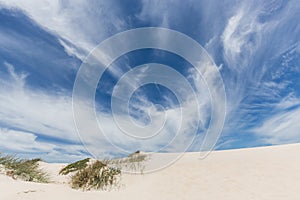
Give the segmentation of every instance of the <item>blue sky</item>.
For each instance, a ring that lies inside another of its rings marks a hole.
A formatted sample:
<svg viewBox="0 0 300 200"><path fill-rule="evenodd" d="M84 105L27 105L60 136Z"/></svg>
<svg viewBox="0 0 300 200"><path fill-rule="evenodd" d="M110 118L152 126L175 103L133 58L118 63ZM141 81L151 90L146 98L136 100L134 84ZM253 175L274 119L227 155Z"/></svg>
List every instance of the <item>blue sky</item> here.
<svg viewBox="0 0 300 200"><path fill-rule="evenodd" d="M74 1L63 0L59 1L44 0L36 1L0 0L0 152L16 153L24 157L39 157L52 162L67 162L90 156L81 142L74 125L72 110L72 91L77 72L83 60L94 47L111 36L126 30L143 27L163 27L182 32L195 40L203 46L218 67L224 83L227 97L226 120L222 134L216 146L217 149L227 149L293 143L300 142L300 22L300 7L297 0L247 1L226 0L222 2L216 0L208 1L191 0L183 1L165 1L153 0L129 1ZM199 150L199 143L208 125L210 116L210 101L205 88L195 84L197 76L191 65L182 58L172 53L154 49L146 49L130 52L117 59L102 76L95 97L99 115L105 115L104 128L113 140L129 151L141 150L154 151L170 139L172 130L168 129L166 136L148 143L136 142L123 144L114 134L118 132L111 117L110 101L113 88L122 75L137 66L151 62L161 63L172 67L185 76L202 99L201 116L201 124L198 128L197 141L189 148L190 152ZM179 119L176 113L180 105L171 90L159 85L151 84L139 88L132 97L129 106L129 112L137 123L148 124L150 120L147 111L154 104L160 104L172 117L171 127L176 127ZM101 143L103 157L120 154L117 150L107 144ZM191 111L189 116L194 116L193 102L187 102L184 106ZM186 122L183 126L188 131L191 125ZM177 151L174 146L167 151ZM191 137L188 133L183 137Z"/></svg>

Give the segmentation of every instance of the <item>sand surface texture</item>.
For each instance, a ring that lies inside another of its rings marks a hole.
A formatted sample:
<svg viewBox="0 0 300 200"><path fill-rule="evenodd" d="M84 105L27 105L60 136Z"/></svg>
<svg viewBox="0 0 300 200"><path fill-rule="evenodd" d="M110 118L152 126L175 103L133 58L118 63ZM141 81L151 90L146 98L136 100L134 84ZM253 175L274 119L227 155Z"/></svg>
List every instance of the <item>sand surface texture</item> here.
<svg viewBox="0 0 300 200"><path fill-rule="evenodd" d="M294 144L292 145L287 145L247 149L220 151L212 152L205 160L199 160L199 153L185 153L183 157L171 166L151 174L137 175L123 174L120 188L112 191L93 191L85 192L71 189L67 184L68 180L67 177L58 175L59 170L65 165L61 164L52 164L42 163L41 167L48 171L51 175L53 183L47 184L34 183L15 180L2 174L0 176L0 200L51 200L55 199L76 200L94 200L98 199L115 200L120 200L124 199L133 200L139 199L180 200L206 200L211 199L234 200L264 200L289 199L300 200L300 144ZM157 162L167 156L172 156L172 154L155 154L148 162L150 166L152 162Z"/></svg>

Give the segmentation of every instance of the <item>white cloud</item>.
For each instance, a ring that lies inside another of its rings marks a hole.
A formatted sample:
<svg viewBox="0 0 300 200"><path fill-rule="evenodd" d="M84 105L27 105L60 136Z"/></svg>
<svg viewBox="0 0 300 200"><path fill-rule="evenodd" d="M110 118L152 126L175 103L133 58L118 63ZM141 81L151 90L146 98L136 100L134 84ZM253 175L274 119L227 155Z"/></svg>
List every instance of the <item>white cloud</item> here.
<svg viewBox="0 0 300 200"><path fill-rule="evenodd" d="M146 151L158 151L162 146L166 145L175 138L172 144L163 150L183 152L192 141L195 134L196 134L198 125L198 120L200 120L199 129L206 132L206 126L210 113L207 106L210 106L210 99L205 95L203 99L199 98L200 99L191 98L194 96L188 93L189 90L181 92L182 97L185 101L180 105L169 105L169 108L164 110L158 109L144 96L140 95L131 102L134 109L139 110L134 114L135 120L142 121L142 125L148 125L145 127L138 127L140 131L132 130L132 121L128 115L126 98L122 96L130 93L128 87L134 87L143 79L143 75L127 78L126 77L120 86L123 86L120 90L121 94L117 95L119 102L113 105L117 111L113 119L109 114L99 113L98 118L103 132L113 144L121 148L128 153L140 149ZM105 140L103 135L95 134L99 132L97 127L92 125L93 121L90 121L91 124L87 124L79 125L79 129L85 135L82 135L87 144L91 144L91 148L94 154L98 156L101 149L93 148L98 146L105 147L109 146ZM129 133L139 137L146 137L154 134L155 130L162 130L155 136L144 140L142 139L129 137L120 130L116 123L116 118L123 129L127 130L130 129ZM93 112L91 109L90 112L85 112L79 115L80 120L89 119L93 119ZM150 114L149 110L151 110L151 122L145 124L145 115ZM163 80L173 83L177 86L172 77L166 76ZM194 149L200 149L200 144L201 140L197 140L195 143ZM108 147L108 149L103 148L102 151L117 150L113 147ZM192 79L190 76L191 81L195 81L195 86L199 80ZM201 91L197 87L197 91L205 93L205 91ZM82 110L89 111L89 108L81 109ZM153 76L150 71L144 75L149 74ZM165 120L166 118L166 123L161 123Z"/></svg>
<svg viewBox="0 0 300 200"><path fill-rule="evenodd" d="M48 134L54 137L63 138L75 141L78 141L74 135L75 130L72 123L71 97L66 96L59 94L50 94L40 91L36 91L25 87L22 78L17 78L8 80L2 79L0 80L1 84L0 93L0 119L1 123L10 126L22 127L22 129L42 134ZM14 72L10 76L17 76Z"/></svg>
<svg viewBox="0 0 300 200"><path fill-rule="evenodd" d="M66 159L78 158L83 155L84 147L78 144L80 141L73 122L72 101L71 97L61 92L49 92L33 89L27 86L25 73L16 73L12 65L7 63L5 64L10 76L0 79L0 122L2 127L6 127L1 129L2 142L8 145L1 146L12 151L17 151L22 153L38 151L41 154L47 153L46 158L52 160L59 159L59 153L69 155ZM134 107L144 112L138 113L137 119L141 120L151 107L153 128L143 133L135 133L138 134L149 134L158 129L161 124L160 120L162 115L166 114L168 120L161 132L158 136L147 141L129 138L116 126L116 123L111 116L105 113L98 113L101 125L107 137L114 143L125 149L128 153L140 149L151 151L157 150L162 146L167 144L178 134L172 145L168 146L169 151L183 151L191 141L195 132L191 131L197 127L198 118L197 99L191 99L187 97L188 101L184 102L181 107L173 106L166 110L153 109L153 104L142 96L139 96L139 100L132 102ZM86 138L85 145L97 151L97 156L109 156L109 153L122 153L121 149L117 149L108 142L104 135L99 135L98 129L93 126L94 121L93 117L82 116L84 126L87 127L86 132L81 132L81 137ZM205 122L207 114L207 104L204 103L200 108L201 121L200 128L205 129ZM46 137L45 142L38 141L39 137ZM119 113L119 118L124 119L123 115L128 113ZM181 115L182 110L186 110L184 119ZM47 141L47 138L53 138L53 141ZM49 154L51 154L52 158L48 158ZM128 123L128 120L122 123Z"/></svg>
<svg viewBox="0 0 300 200"><path fill-rule="evenodd" d="M85 59L86 55L86 52L85 54L84 50L80 50L79 47L75 47L74 45L69 44L65 41L64 41L61 39L59 39L59 43L63 46L66 53L70 56L76 56L78 58L83 61Z"/></svg>
<svg viewBox="0 0 300 200"><path fill-rule="evenodd" d="M272 144L280 144L293 143L300 142L300 122L299 124L300 118L300 109L299 107L290 111L283 111L277 114L270 117L270 118L263 122L263 124L259 127L254 129L253 132L259 137L262 142Z"/></svg>
<svg viewBox="0 0 300 200"><path fill-rule="evenodd" d="M288 109L293 107L298 106L300 105L300 99L297 98L294 93L291 93L289 94L280 101L280 102L276 104L276 109L281 110L283 110Z"/></svg>
<svg viewBox="0 0 300 200"><path fill-rule="evenodd" d="M1 149L5 149L12 150L15 152L24 152L33 153L37 151L41 153L47 152L51 150L55 145L44 143L40 143L36 141L37 136L34 134L28 132L20 131L13 130L0 128L0 136L1 138L0 143Z"/></svg>
<svg viewBox="0 0 300 200"><path fill-rule="evenodd" d="M235 35L239 27L238 27L244 14L243 11L239 11L238 13L230 18L222 36L222 40L223 40L226 57L233 57L241 52L241 49L245 42L244 36L242 34L239 38ZM242 33L246 35L249 30L246 30L246 31ZM249 29L251 28L250 26Z"/></svg>
<svg viewBox="0 0 300 200"><path fill-rule="evenodd" d="M222 33L214 30L214 35L205 35L206 29L201 30L201 37L211 38L206 41L212 55L219 55L220 52L214 51L221 42L224 49L223 55L224 63L222 70L230 70L230 73L224 75L226 86L229 118L227 126L238 126L243 123L243 118L248 111L262 105L255 104L247 105L242 103L247 97L271 98L276 97L277 102L271 105L278 112L298 105L299 101L296 96L289 96L281 101L279 93L287 87L287 82L276 82L272 80L265 80L265 75L271 72L273 66L269 64L269 60L277 58L294 44L293 40L299 33L299 25L294 25L294 31L289 31L290 35L284 38L286 28L285 24L291 23L297 9L298 1L291 1L281 10L275 4L270 4L271 8L265 9L265 4L258 5L245 0L236 6L232 5L225 7L230 15ZM46 29L58 35L59 41L69 55L74 55L81 59L96 45L111 34L127 28L125 22L117 16L120 12L117 4L108 1L104 3L98 1L95 7L95 2L74 1L69 4L64 1L19 1L15 0L7 1L0 1L0 5L10 8L17 8L26 12L33 20ZM6 63L11 77L7 79L1 79L0 98L0 120L2 124L18 127L22 127L25 133L9 131L1 134L15 133L14 135L27 134L32 142L36 139L32 132L47 136L78 142L76 131L73 124L71 97L60 92L52 93L35 90L26 86L26 74L16 74L12 66ZM145 22L152 21L162 26L172 28L181 16L180 11L189 8L190 2L186 4L179 3L170 7L167 3L160 1L143 1L141 12L137 15L138 19ZM281 115L277 114L269 118L256 132L268 132L270 135L263 135L271 139L271 133L275 136L270 140L272 144L281 139L285 141L288 137L295 138L298 126L293 124L298 117L298 111L288 111ZM111 116L104 116L104 128L114 141L128 148L144 147L142 143L134 141L128 143L123 134L118 130ZM150 150L169 140L180 120L178 116L179 108L173 106L165 111L172 120L166 128L167 132L157 140L148 143L146 149ZM227 15L216 15L214 1L201 9L201 3L197 4L201 18L205 23L220 22L220 18L226 19ZM210 114L210 102L209 95L203 95L200 100L200 120L204 125L208 123ZM196 101L187 101L182 107L189 110L189 116L183 124L187 133L192 126L196 111ZM143 120L143 113L147 113L151 104L141 95L139 100L134 103L133 107L143 111L136 116ZM191 70L189 78L191 82L197 82L194 86L198 91L207 94L206 87L200 80L195 71ZM123 72L120 68L112 67L111 72L115 77L120 77ZM111 148L104 138L100 138L99 144L103 145L105 151ZM270 16L278 12L271 20L261 20L261 16ZM278 71L272 78L280 77L285 73ZM160 110L154 110L154 115L158 116L162 114ZM218 28L222 29L222 24L214 23ZM183 135L182 141L187 138L189 134ZM89 119L85 119L87 127L90 123ZM291 133L281 134L287 129ZM245 106L245 110L240 110L241 106ZM92 9L99 6L99 10ZM206 76L210 76L208 69ZM162 42L167 40L162 37ZM296 49L299 53L299 45ZM105 53L102 57L105 61ZM218 99L219 103L224 99ZM195 28L195 32L200 30ZM289 56L286 60L291 60Z"/></svg>
<svg viewBox="0 0 300 200"><path fill-rule="evenodd" d="M81 59L82 59L84 53L86 54L94 48L94 47L113 32L121 30L125 25L124 21L118 17L120 13L120 9L118 9L118 4L108 1L103 2L101 1L88 1L74 0L71 2L67 1L51 0L36 1L34 0L23 1L13 0L8 1L2 0L0 2L0 7L15 8L22 10L30 17L41 26L72 44L72 45L69 44L60 40L66 51L66 52L74 55ZM79 52L74 47L81 49L86 52ZM95 6L98 8L94 10Z"/></svg>
<svg viewBox="0 0 300 200"><path fill-rule="evenodd" d="M16 73L13 66L9 63L5 63L5 66L10 76L3 76L0 71L1 78L0 81L0 123L2 128L0 129L1 139L1 147L10 152L33 153L39 152L40 154L53 152L56 148L68 148L71 149L77 146L76 150L64 155L67 161L74 154L83 156L84 148L77 144L80 142L73 124L71 101L71 97L67 96L62 93L48 93L29 88L26 84L26 73ZM40 142L36 140L39 137L53 138L53 142ZM57 140L70 143L68 147L58 144ZM56 160L53 156L51 160ZM58 160L59 156L56 157Z"/></svg>
<svg viewBox="0 0 300 200"><path fill-rule="evenodd" d="M249 124L251 120L258 118L264 109L278 109L279 107L288 106L288 101L279 102L284 98L282 92L285 91L290 84L290 80L283 80L283 75L287 73L288 68L275 62L276 59L280 59L286 51L295 48L295 40L299 34L299 25L292 25L297 17L296 12L298 4L296 1L284 2L261 2L261 3L246 1L241 1L238 6L232 8L232 13L227 22L223 32L220 37L223 48L223 59L230 72L224 76L228 101L227 129L232 130L236 127L244 129ZM292 30L289 30L290 26L296 27Z"/></svg>
<svg viewBox="0 0 300 200"><path fill-rule="evenodd" d="M159 24L160 27L164 27L168 28L170 24L170 12L177 10L177 6L176 2L173 1L172 4L173 5L172 8L174 9L170 9L169 2L161 1L155 1L143 0L142 3L142 8L140 12L137 16L138 19L142 21L146 21L148 20L154 24Z"/></svg>

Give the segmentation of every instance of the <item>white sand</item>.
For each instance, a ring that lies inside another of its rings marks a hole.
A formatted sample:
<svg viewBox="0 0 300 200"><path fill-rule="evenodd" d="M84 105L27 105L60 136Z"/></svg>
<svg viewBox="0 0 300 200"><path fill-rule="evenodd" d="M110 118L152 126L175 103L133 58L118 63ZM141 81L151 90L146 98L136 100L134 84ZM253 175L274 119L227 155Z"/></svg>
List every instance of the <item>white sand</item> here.
<svg viewBox="0 0 300 200"><path fill-rule="evenodd" d="M158 172L144 175L123 175L122 186L119 190L107 192L103 191L82 192L71 189L66 183L66 178L56 175L63 165L59 164L49 164L43 163L42 167L48 170L52 175L52 179L56 182L49 184L39 184L13 180L5 175L0 175L0 200L51 200L55 199L90 200L103 199L107 200L134 199L146 199L172 200L177 199L181 200L185 199L190 200L194 199L199 200L203 199L242 200L249 199L253 200L300 199L300 144L237 150L219 151L213 152L210 156L203 160L199 160L199 153L186 153L181 159L171 166ZM156 154L156 158L168 156L171 154Z"/></svg>

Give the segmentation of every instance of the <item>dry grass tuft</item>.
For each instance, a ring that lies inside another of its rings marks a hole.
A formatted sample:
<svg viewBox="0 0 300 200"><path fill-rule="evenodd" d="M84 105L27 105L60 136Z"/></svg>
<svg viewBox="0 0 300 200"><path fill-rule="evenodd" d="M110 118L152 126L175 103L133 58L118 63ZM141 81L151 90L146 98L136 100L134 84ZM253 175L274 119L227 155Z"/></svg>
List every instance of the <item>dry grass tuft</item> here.
<svg viewBox="0 0 300 200"><path fill-rule="evenodd" d="M94 162L94 163L79 171L71 177L71 183L70 183L72 188L77 189L89 190L94 189L99 190L97 189L105 190L110 189L114 186L117 186L120 178L121 172L120 170L116 168L110 167L106 164L100 161L99 161Z"/></svg>
<svg viewBox="0 0 300 200"><path fill-rule="evenodd" d="M33 160L20 159L14 156L1 156L0 154L0 163L4 168L6 172L6 175L10 176L15 179L21 179L21 180L34 182L47 183L49 182L49 175L45 172L44 172L40 169L39 168L39 164L38 162L42 160L40 159L31 159Z"/></svg>
<svg viewBox="0 0 300 200"><path fill-rule="evenodd" d="M145 168L144 162L148 160L149 158L147 155L143 154L139 151L138 151L134 153L125 158L118 159L112 160L108 160L106 161L107 163L117 167L128 172L135 173L139 173L143 174L143 172Z"/></svg>
<svg viewBox="0 0 300 200"><path fill-rule="evenodd" d="M97 190L106 190L111 189L119 184L122 174L122 170L126 170L128 172L140 173L142 174L145 167L142 163L147 160L148 156L138 151L125 158L110 160L105 160L101 161L97 160L92 160L88 158L68 165L60 171L60 175L66 175L72 172L70 183L71 187L75 189L90 190L94 189Z"/></svg>

